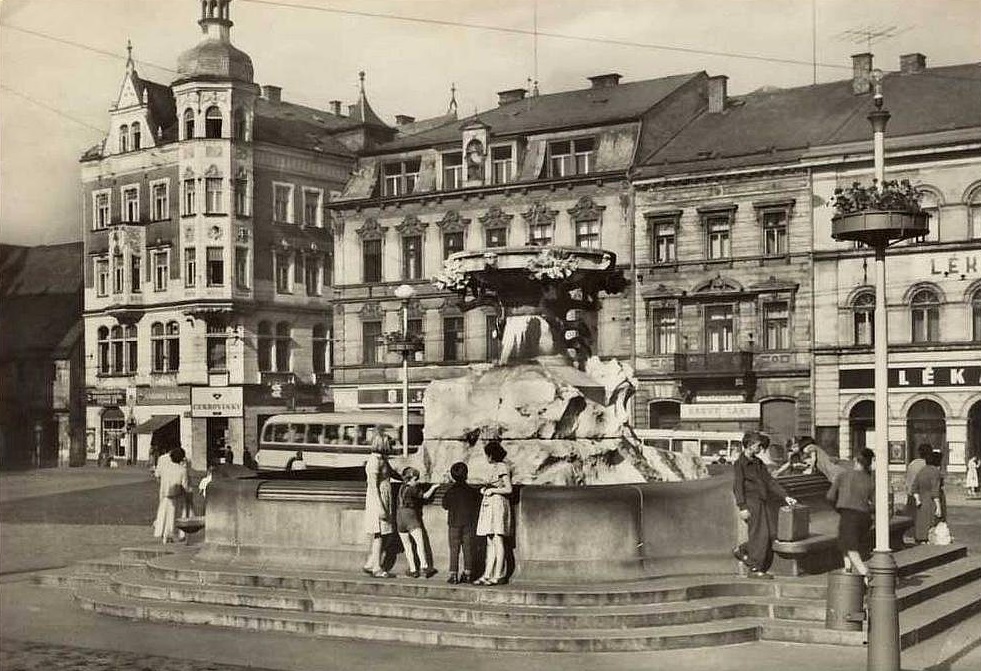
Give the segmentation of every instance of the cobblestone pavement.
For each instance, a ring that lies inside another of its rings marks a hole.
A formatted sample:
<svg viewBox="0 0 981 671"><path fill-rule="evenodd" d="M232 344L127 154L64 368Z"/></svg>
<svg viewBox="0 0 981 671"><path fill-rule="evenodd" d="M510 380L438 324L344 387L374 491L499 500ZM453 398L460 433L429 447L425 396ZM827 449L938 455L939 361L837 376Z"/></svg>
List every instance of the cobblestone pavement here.
<svg viewBox="0 0 981 671"><path fill-rule="evenodd" d="M0 668L4 671L240 671L247 668L253 671L262 671L254 667L247 667L171 657L152 656L120 651L80 648L4 639L0 643Z"/></svg>

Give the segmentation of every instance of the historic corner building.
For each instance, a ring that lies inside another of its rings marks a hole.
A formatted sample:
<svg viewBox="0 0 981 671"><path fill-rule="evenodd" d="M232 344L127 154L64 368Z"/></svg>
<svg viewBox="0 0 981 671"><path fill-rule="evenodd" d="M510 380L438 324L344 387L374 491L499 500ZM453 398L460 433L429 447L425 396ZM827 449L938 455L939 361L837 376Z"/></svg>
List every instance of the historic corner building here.
<svg viewBox="0 0 981 671"><path fill-rule="evenodd" d="M981 75L976 64L926 69L922 54L904 56L899 73L887 75L883 83L884 106L892 115L886 130L886 179L907 179L924 191L923 207L931 215L928 236L891 246L886 256L889 363L888 441L891 470L902 471L922 442L943 450L946 472L961 477L969 454L981 454L981 94ZM875 292L872 251L832 241L830 197L835 187L872 179L867 146L845 142L825 149L830 161L814 170L814 265L815 317L814 354L815 422L826 444L837 444L844 457L874 443L873 356ZM864 113L853 122L861 131Z"/></svg>
<svg viewBox="0 0 981 671"><path fill-rule="evenodd" d="M230 0L185 4L200 8L201 42L178 57L177 75L169 85L141 79L129 59L110 117L108 137L82 157L85 286L84 301L87 456L142 461L151 458L152 447L180 441L195 468L204 468L216 448L228 443L240 462L243 448L255 445L255 435L265 416L288 409L330 408L332 313L327 304L332 294L334 255L326 204L345 185L357 152L393 134L368 109L364 96L344 114L337 100L328 112L282 101L279 87L255 85L250 57L230 44Z"/></svg>
<svg viewBox="0 0 981 671"><path fill-rule="evenodd" d="M423 341L409 369L411 407L421 407L421 393L430 379L459 374L464 366L493 360L500 354L493 310L480 308L462 314L452 294L439 292L430 282L450 254L459 251L531 245L600 248L616 253L620 267L632 266L632 191L627 180L635 155L661 145L706 105L707 78L703 72L622 84L617 73L591 77L587 88L548 94L518 88L500 92L498 106L458 120L453 100L445 117L400 125L397 138L364 153L342 196L333 202L337 251L334 324L339 345L333 393L337 409L401 406L400 355L386 352L384 334L402 331L402 309L408 310L408 331ZM629 360L632 350L633 297L628 294L605 298L598 314L569 314L570 330L587 331L597 354ZM393 292L402 283L416 291L404 304Z"/></svg>
<svg viewBox="0 0 981 671"><path fill-rule="evenodd" d="M708 108L665 146L642 158L635 172L636 206L634 219L639 313L636 325L638 388L635 419L637 426L740 430L760 427L781 443L795 433L813 433L826 448L848 457L855 445L864 445L871 427L872 313L872 260L869 251L846 248L830 239L833 188L871 179L871 129L865 117L872 104L872 55L854 55L852 79L792 89L764 89L741 96L728 96L726 77L711 77ZM928 194L924 204L935 216L931 237L894 249L889 257L890 335L894 387L890 405L897 464L906 462L909 450L899 445L923 440L950 447L950 464L963 464L965 444L978 445L979 294L978 278L981 196L978 188L981 105L977 65L926 69L923 54L908 54L884 80L886 106L893 114L887 133L887 179L908 178Z"/></svg>

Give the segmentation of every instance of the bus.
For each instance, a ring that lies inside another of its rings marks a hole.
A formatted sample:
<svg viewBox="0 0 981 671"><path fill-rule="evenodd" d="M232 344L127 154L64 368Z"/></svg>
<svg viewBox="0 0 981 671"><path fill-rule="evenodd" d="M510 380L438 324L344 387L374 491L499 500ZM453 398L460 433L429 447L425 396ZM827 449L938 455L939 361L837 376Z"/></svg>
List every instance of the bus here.
<svg viewBox="0 0 981 671"><path fill-rule="evenodd" d="M705 464L731 463L737 459L742 449L743 432L728 432L674 429L633 429L642 444L674 452L681 452L699 456ZM760 455L761 460L768 465L772 465L772 459L765 449Z"/></svg>
<svg viewBox="0 0 981 671"><path fill-rule="evenodd" d="M402 414L398 411L353 411L326 413L296 413L276 415L266 420L259 437L256 459L260 471L285 471L288 460L298 452L302 452L305 466L312 469L362 467L370 452L376 426L382 426L393 441L393 458L402 455ZM422 443L424 421L420 415L410 413L408 432L409 455L417 453Z"/></svg>

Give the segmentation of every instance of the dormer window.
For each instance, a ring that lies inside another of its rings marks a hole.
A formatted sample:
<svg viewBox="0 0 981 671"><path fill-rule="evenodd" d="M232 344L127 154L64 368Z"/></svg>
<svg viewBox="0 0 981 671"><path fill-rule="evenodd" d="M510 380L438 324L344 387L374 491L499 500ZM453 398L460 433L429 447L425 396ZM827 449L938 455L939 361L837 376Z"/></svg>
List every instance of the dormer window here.
<svg viewBox="0 0 981 671"><path fill-rule="evenodd" d="M383 196L401 196L411 194L414 190L419 176L421 160L417 158L403 161L385 164L383 168Z"/></svg>
<svg viewBox="0 0 981 671"><path fill-rule="evenodd" d="M491 148L491 162L492 182L495 184L504 184L510 182L513 177L513 153L511 145L505 146L497 146Z"/></svg>
<svg viewBox="0 0 981 671"><path fill-rule="evenodd" d="M133 151L141 149L141 128L139 122L134 122L131 126L132 144Z"/></svg>
<svg viewBox="0 0 981 671"><path fill-rule="evenodd" d="M123 125L119 127L119 153L125 153L129 151L129 129L127 125Z"/></svg>
<svg viewBox="0 0 981 671"><path fill-rule="evenodd" d="M195 135L195 119L193 110L189 108L184 111L183 117L184 139L193 139Z"/></svg>
<svg viewBox="0 0 981 671"><path fill-rule="evenodd" d="M548 143L547 150L548 155L547 162L549 177L565 177L580 174L587 174L594 169L594 150L595 144L593 138L581 138L574 140L555 141Z"/></svg>
<svg viewBox="0 0 981 671"><path fill-rule="evenodd" d="M222 117L221 112L218 107L212 106L206 111L205 120L205 137L213 139L222 138Z"/></svg>
<svg viewBox="0 0 981 671"><path fill-rule="evenodd" d="M452 190L461 188L462 184L462 175L463 167L462 152L457 151L442 154L442 190Z"/></svg>

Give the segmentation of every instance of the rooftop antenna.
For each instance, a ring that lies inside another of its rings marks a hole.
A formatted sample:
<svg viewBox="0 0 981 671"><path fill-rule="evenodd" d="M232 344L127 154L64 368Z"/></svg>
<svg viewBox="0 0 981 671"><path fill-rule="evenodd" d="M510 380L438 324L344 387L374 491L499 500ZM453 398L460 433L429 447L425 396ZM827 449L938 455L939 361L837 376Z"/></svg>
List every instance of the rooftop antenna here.
<svg viewBox="0 0 981 671"><path fill-rule="evenodd" d="M858 28L846 30L836 35L836 38L841 41L847 41L856 44L860 44L865 43L866 50L871 52L873 44L893 38L910 30L913 26L900 27L895 25L877 25L869 24Z"/></svg>

